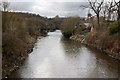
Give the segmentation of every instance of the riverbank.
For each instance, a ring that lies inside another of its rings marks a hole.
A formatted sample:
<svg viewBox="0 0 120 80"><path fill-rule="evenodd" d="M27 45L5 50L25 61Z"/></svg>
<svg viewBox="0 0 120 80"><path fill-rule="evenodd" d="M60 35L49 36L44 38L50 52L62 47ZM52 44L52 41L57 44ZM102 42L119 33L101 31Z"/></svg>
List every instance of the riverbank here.
<svg viewBox="0 0 120 80"><path fill-rule="evenodd" d="M45 18L39 15L29 13L15 12L10 12L4 11L6 12L2 12L2 43L2 76L3 78L7 77L14 71L19 68L19 67L28 55L31 52L38 37L39 36L46 36L48 32L52 30L52 31L56 29L56 27L52 27L54 26L50 24L54 24L52 20L51 21L47 18Z"/></svg>
<svg viewBox="0 0 120 80"><path fill-rule="evenodd" d="M80 43L90 47L92 47L106 54L114 59L120 60L120 52L118 53L117 54L114 50L113 52L110 48L103 48L105 49L101 48L103 47L97 46L97 44L88 43L86 37L87 36L81 35L73 35L69 38L72 40L80 42ZM118 44L118 43L117 42L117 44Z"/></svg>
<svg viewBox="0 0 120 80"><path fill-rule="evenodd" d="M11 61L10 59L9 61L7 56L2 58L2 78L8 78L14 71L18 70L21 65L22 65L24 61L33 50L34 45L37 41L37 38L41 36L47 36L47 33L41 33L41 35L37 36L39 35L37 35L33 37L29 36L26 38L28 39L27 46L24 50L19 53L20 54L14 57L16 58L11 58Z"/></svg>
<svg viewBox="0 0 120 80"><path fill-rule="evenodd" d="M2 71L3 69L2 74L2 78L6 78L10 76L8 75L11 75L12 72L18 70L16 69L20 69L19 68L22 64L23 62L30 52L32 52L33 46L34 48L34 44L36 41L36 39L32 37L31 36L30 41L27 45L27 49L26 47L25 50L20 52L20 55L18 56L14 56L16 57L15 60L6 60L8 59L6 55L6 57L3 57L2 64ZM9 63L9 61L10 61L10 62Z"/></svg>
<svg viewBox="0 0 120 80"><path fill-rule="evenodd" d="M99 51L93 48L85 47L84 45L80 45L78 42L74 41L64 38L60 30L56 30L55 32L49 32L47 36L40 39L38 37L37 43L35 43L35 46L33 51L29 56L18 70L12 73L12 74L8 77L12 79L15 78L117 78L118 76L118 60L113 59Z"/></svg>

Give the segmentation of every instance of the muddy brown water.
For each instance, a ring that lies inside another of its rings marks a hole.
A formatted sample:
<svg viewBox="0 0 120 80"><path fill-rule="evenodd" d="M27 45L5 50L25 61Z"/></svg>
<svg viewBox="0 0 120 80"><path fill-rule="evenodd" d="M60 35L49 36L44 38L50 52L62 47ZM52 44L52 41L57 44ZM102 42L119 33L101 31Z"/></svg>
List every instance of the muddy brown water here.
<svg viewBox="0 0 120 80"><path fill-rule="evenodd" d="M34 46L33 52L29 54L22 66L15 72L14 71L10 77L11 78L117 78L118 76L118 64L120 64L118 60L113 59L105 54L99 51L92 48L86 47L86 46L74 41L67 39L63 38L62 34L60 30L56 30L55 32L49 32L47 37L40 38L39 37L37 42Z"/></svg>

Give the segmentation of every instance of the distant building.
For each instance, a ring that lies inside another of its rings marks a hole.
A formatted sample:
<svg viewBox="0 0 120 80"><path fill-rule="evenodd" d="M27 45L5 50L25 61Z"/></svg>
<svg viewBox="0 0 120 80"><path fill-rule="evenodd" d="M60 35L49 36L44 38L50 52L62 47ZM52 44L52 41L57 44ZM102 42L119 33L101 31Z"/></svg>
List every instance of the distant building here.
<svg viewBox="0 0 120 80"><path fill-rule="evenodd" d="M91 23L91 20L92 22L94 18L93 18L91 13L88 13L87 19L86 17L85 20L86 23Z"/></svg>
<svg viewBox="0 0 120 80"><path fill-rule="evenodd" d="M83 26L84 28L88 28L92 26L92 24L90 23L84 23Z"/></svg>
<svg viewBox="0 0 120 80"><path fill-rule="evenodd" d="M94 30L92 29L94 28L92 24L90 23L84 23L83 26L84 33L85 31L86 33Z"/></svg>

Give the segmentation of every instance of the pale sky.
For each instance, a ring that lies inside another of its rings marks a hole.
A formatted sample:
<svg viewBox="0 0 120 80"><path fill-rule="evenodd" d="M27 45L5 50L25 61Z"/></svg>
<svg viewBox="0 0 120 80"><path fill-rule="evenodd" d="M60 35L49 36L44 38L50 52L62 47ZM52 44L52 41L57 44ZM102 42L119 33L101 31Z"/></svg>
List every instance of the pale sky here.
<svg viewBox="0 0 120 80"><path fill-rule="evenodd" d="M88 0L3 0L6 1L10 1L10 6L9 8L14 11L19 11L30 12L38 14L45 17L53 17L57 15L59 15L61 17L74 16L87 17L88 11L88 9L83 9L79 7L82 5L88 5ZM94 15L95 15L94 12L93 13L91 9L90 12ZM96 0L99 1L101 0Z"/></svg>

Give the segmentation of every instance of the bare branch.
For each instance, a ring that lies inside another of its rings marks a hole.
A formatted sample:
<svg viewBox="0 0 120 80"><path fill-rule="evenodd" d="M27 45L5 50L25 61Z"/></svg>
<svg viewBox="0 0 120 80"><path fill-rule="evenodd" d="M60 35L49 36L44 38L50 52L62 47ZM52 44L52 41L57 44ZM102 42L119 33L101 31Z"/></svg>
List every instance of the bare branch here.
<svg viewBox="0 0 120 80"><path fill-rule="evenodd" d="M9 7L10 3L8 2L2 2L3 11L7 11Z"/></svg>

